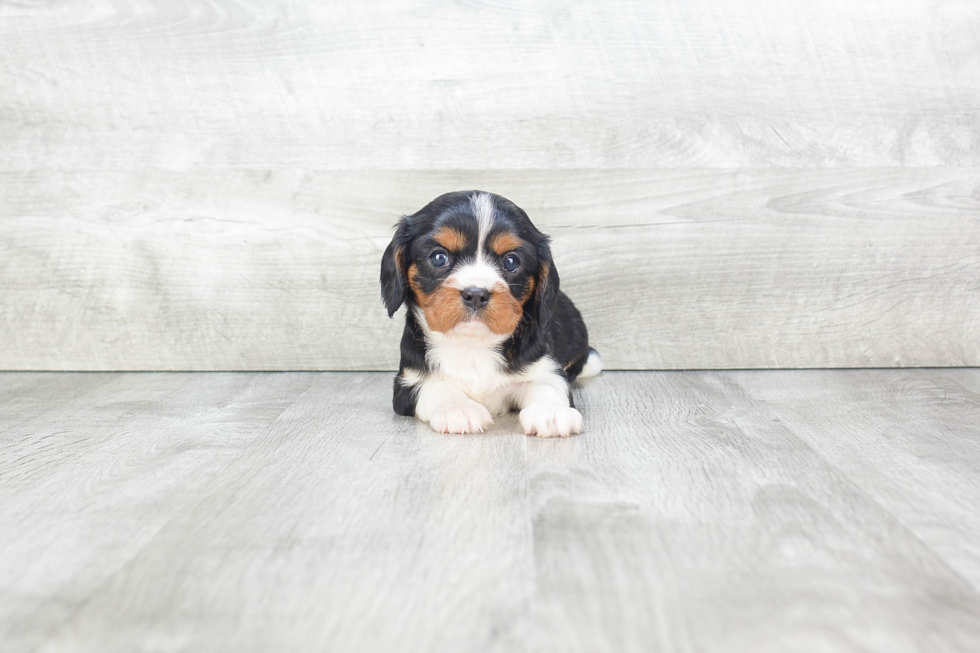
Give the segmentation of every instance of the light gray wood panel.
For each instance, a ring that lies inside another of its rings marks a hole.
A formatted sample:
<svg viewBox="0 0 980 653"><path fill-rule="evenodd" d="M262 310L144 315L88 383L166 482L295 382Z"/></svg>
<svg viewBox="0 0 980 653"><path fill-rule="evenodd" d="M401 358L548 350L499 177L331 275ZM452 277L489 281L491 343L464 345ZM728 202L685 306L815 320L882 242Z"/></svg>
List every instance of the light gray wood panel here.
<svg viewBox="0 0 980 653"><path fill-rule="evenodd" d="M451 651L484 647L518 615L534 587L525 464L525 436L512 431L485 438L443 438L418 422L396 417L389 408L391 375L323 375L267 428L258 422L236 459L209 478L208 487L160 527L152 543L145 546L55 629L37 650L129 651L136 649L235 651L326 650ZM142 509L155 518L162 508L149 504Z"/></svg>
<svg viewBox="0 0 980 653"><path fill-rule="evenodd" d="M913 375L895 371L875 370L839 375L831 372L781 373L777 376L753 373L737 373L730 376L807 444L846 473L855 484L896 517L980 590L980 469L980 395L964 388L963 383L980 385L980 370L929 370Z"/></svg>
<svg viewBox="0 0 980 653"><path fill-rule="evenodd" d="M0 12L0 117L1 167L7 170L160 167L184 171L206 166L366 168L566 168L571 167L980 165L980 133L976 128L976 108L980 102L980 6L970 1L896 0L831 1L620 0L553 3L542 0L461 1L422 6L408 0L349 2L218 0L206 3L88 0L83 2L5 3Z"/></svg>
<svg viewBox="0 0 980 653"><path fill-rule="evenodd" d="M104 386L111 386L116 380L116 375L111 373L88 374L82 387L75 376L52 373L31 373L33 374L4 375L3 379L9 382L8 387L0 389L0 423L5 427L0 437L10 437L19 424L50 412L53 397L63 397L75 400L87 394L96 392Z"/></svg>
<svg viewBox="0 0 980 653"><path fill-rule="evenodd" d="M947 376L943 378L954 380L960 387L976 396L980 397L980 375L966 373ZM936 374L940 374L938 370Z"/></svg>
<svg viewBox="0 0 980 653"><path fill-rule="evenodd" d="M567 441L529 441L530 493L533 501L538 593L514 631L513 642L524 642L529 650L582 651L825 651L864 650L874 651L971 650L980 643L980 600L974 588L886 508L862 491L865 478L851 479L795 433L799 422L782 421L727 376L714 373L620 373L603 375L581 393L579 403L585 415L585 436ZM863 407L870 417L849 427L848 433L858 439L898 421L887 402L871 402ZM815 373L758 373L758 385L774 392L787 385L802 396ZM974 529L980 520L976 513L938 516L953 529L955 519L966 519ZM826 403L825 414L848 410L847 399L839 394ZM980 472L980 457L973 451L960 464ZM854 376L839 370L828 375L846 387ZM899 372L895 375L915 387L919 372ZM933 493L929 499L940 510L949 500ZM864 451L865 470L874 466L877 455ZM975 493L976 478L962 479Z"/></svg>
<svg viewBox="0 0 980 653"><path fill-rule="evenodd" d="M605 373L575 395L585 415L585 434L565 441L524 438L513 415L501 417L486 436L445 436L389 411L390 374L153 374L87 375L53 375L33 393L50 411L27 410L0 442L0 651L266 651L270 650L473 651L975 651L980 645L980 595L959 566L961 538L980 518L954 507L978 486L980 455L964 426L975 418L977 372L891 371ZM908 475L939 482L941 490L883 500L882 489L899 487L896 461ZM810 424L833 424L831 447L817 447ZM929 539L909 515L914 510L935 513ZM905 424L924 426L925 444L880 435L912 432ZM0 374L0 388L37 379L36 375Z"/></svg>
<svg viewBox="0 0 980 653"><path fill-rule="evenodd" d="M36 401L38 394L38 390L55 383L64 382L75 385L70 376L53 373L39 372L36 373L0 374L0 397L2 401L0 405L0 410L12 410L14 404L20 401Z"/></svg>
<svg viewBox="0 0 980 653"><path fill-rule="evenodd" d="M137 558L175 516L193 505L249 441L313 381L310 375L83 375L59 375L34 393L34 403L17 414L0 416L0 567L0 651L32 651L71 619L96 591Z"/></svg>
<svg viewBox="0 0 980 653"><path fill-rule="evenodd" d="M377 281L380 258L396 220L445 190L475 187L502 193L527 209L535 223L552 235L563 287L583 310L594 343L610 368L683 368L836 367L980 365L980 169L791 170L359 171L256 171L3 173L0 190L0 369L391 369L396 366L401 318L389 322L381 306Z"/></svg>

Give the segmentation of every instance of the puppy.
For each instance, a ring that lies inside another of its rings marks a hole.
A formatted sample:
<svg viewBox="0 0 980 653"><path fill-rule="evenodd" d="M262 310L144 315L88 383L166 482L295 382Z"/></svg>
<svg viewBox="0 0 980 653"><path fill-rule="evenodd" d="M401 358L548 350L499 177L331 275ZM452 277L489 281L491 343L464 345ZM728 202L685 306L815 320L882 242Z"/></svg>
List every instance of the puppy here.
<svg viewBox="0 0 980 653"><path fill-rule="evenodd" d="M586 327L578 310L559 288L559 276L551 256L548 237L536 229L522 209L503 197L479 191L445 193L414 214L403 217L381 260L381 295L390 318L403 303L408 307L401 345L401 363L394 381L393 409L398 415L416 416L440 433L480 433L493 422L493 416L517 409L524 433L541 437L568 436L581 431L582 415L573 407L569 383L600 373L602 365L597 352L589 347Z"/></svg>

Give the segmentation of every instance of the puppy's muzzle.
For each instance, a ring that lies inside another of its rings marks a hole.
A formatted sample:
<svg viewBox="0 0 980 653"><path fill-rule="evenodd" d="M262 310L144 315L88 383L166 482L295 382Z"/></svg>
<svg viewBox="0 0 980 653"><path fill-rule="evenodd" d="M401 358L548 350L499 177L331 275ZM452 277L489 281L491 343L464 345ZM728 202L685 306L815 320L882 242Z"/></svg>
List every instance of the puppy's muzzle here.
<svg viewBox="0 0 980 653"><path fill-rule="evenodd" d="M478 311L486 307L490 299L491 294L487 288L473 287L468 287L459 292L463 304L473 311Z"/></svg>

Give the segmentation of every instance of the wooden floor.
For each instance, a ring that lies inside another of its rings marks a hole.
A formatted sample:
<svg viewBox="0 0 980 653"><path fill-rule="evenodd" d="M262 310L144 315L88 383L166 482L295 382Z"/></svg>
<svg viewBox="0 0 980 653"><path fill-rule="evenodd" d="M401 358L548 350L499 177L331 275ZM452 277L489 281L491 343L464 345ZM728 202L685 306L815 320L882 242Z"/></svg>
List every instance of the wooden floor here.
<svg viewBox="0 0 980 653"><path fill-rule="evenodd" d="M534 440L518 434L516 418L508 415L484 436L444 436L389 411L390 373L13 374L0 374L0 650L5 651L753 651L980 651L980 369L855 371L606 373L576 395L585 416L585 434L568 440Z"/></svg>

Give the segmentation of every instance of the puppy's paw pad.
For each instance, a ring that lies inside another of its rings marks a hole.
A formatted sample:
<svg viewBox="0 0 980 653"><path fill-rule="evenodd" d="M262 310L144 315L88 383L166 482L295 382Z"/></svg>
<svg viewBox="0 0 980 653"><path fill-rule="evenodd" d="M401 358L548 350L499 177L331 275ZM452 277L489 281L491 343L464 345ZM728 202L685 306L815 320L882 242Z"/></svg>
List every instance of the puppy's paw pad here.
<svg viewBox="0 0 980 653"><path fill-rule="evenodd" d="M543 405L533 404L520 411L520 422L526 435L534 435L538 437L567 437L581 432L582 422L582 417L577 409L569 407L554 407Z"/></svg>
<svg viewBox="0 0 980 653"><path fill-rule="evenodd" d="M430 420L430 426L436 431L442 433L454 433L458 434L482 432L493 423L492 417L487 408L476 402L471 401L463 404L450 404L442 407L434 412Z"/></svg>

